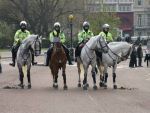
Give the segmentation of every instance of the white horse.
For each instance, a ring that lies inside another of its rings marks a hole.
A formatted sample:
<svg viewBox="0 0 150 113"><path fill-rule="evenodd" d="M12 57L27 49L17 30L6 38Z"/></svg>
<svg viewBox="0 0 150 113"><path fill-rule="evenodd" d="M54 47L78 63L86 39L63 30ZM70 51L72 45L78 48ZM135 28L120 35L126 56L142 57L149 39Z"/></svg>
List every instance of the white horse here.
<svg viewBox="0 0 150 113"><path fill-rule="evenodd" d="M19 85L23 90L24 86L23 79L24 78L24 74L27 73L28 83L28 87L30 90L31 86L30 72L32 59L32 53L30 52L35 52L36 55L36 52L40 51L41 39L42 38L37 35L31 35L29 36L25 39L24 39L19 48L17 54L17 64L19 72L20 79L20 83Z"/></svg>
<svg viewBox="0 0 150 113"><path fill-rule="evenodd" d="M100 75L100 87L104 87L107 88L107 82L108 74L107 70L108 72L108 67L110 67L111 65L112 69L113 81L113 85L114 89L117 89L116 80L116 72L117 64L122 61L126 60L131 53L132 49L132 48L131 44L130 44L126 42L112 42L108 44L109 48L110 48L108 52L109 53L103 53L102 56L102 61L99 56L98 58L97 56L97 65L99 69Z"/></svg>
<svg viewBox="0 0 150 113"><path fill-rule="evenodd" d="M83 68L84 69L84 73L83 88L85 90L87 90L88 85L87 84L87 73L89 65L91 64L92 68L92 75L94 84L93 89L97 90L95 89L97 89L96 82L96 76L95 72L96 62L96 57L95 50L101 51L102 52L106 52L104 53L108 52L108 48L107 44L103 38L104 37L102 37L98 35L98 36L91 37L90 39L85 45L82 49L80 57L77 58L77 64L79 76L79 82L78 86L81 86L80 74L83 72L81 72Z"/></svg>

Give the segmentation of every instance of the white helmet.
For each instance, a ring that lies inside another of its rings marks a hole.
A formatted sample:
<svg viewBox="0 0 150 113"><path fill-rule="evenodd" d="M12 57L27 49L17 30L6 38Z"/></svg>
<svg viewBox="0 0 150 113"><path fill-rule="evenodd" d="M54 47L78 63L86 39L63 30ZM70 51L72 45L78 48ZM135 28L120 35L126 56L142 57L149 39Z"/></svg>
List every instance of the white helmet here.
<svg viewBox="0 0 150 113"><path fill-rule="evenodd" d="M106 28L110 28L110 25L108 24L104 24L102 27L103 29Z"/></svg>
<svg viewBox="0 0 150 113"><path fill-rule="evenodd" d="M89 22L85 21L84 20L83 27L86 26L90 26Z"/></svg>
<svg viewBox="0 0 150 113"><path fill-rule="evenodd" d="M59 22L55 22L54 24L54 28L56 26L62 27L61 26Z"/></svg>
<svg viewBox="0 0 150 113"><path fill-rule="evenodd" d="M21 21L20 24L20 26L23 24L27 26L27 22L25 21Z"/></svg>

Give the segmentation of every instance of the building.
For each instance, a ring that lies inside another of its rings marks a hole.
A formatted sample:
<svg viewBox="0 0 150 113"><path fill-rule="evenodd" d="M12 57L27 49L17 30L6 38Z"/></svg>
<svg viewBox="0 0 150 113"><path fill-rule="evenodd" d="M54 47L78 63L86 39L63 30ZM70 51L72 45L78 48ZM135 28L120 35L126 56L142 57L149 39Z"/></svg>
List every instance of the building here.
<svg viewBox="0 0 150 113"><path fill-rule="evenodd" d="M119 26L119 31L121 31L122 36L129 35L133 35L134 21L133 23L134 18L133 13L133 9L134 1L132 0L84 0L86 1L85 4L85 9L90 12L92 13L93 12L116 12L119 17L120 17L121 23L120 28Z"/></svg>
<svg viewBox="0 0 150 113"><path fill-rule="evenodd" d="M150 0L134 0L134 35L137 36L150 36Z"/></svg>

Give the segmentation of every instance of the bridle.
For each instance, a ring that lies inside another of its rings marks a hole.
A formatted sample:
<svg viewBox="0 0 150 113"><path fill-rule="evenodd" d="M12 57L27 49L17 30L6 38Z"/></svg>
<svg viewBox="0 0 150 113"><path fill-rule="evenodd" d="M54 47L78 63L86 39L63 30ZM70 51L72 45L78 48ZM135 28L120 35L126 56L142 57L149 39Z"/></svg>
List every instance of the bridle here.
<svg viewBox="0 0 150 113"><path fill-rule="evenodd" d="M104 48L106 47L109 48L106 42L103 42L106 44L103 46L101 41L101 37L99 37L99 39L95 42L100 45L102 51L104 52ZM86 49L85 50L85 51L87 55L91 62L94 58L95 56L94 54L91 58L89 55ZM88 47L87 42L85 45L88 49L93 51L93 52L97 49L94 48L92 49Z"/></svg>
<svg viewBox="0 0 150 113"><path fill-rule="evenodd" d="M115 53L109 48L112 53L117 57L118 57L119 60L120 58L120 61L123 61L127 59L130 54L131 48L132 47L130 47L126 55L124 56L119 56L119 55ZM116 62L116 58L115 60L109 53L108 51L108 53L109 57L113 60L114 64Z"/></svg>

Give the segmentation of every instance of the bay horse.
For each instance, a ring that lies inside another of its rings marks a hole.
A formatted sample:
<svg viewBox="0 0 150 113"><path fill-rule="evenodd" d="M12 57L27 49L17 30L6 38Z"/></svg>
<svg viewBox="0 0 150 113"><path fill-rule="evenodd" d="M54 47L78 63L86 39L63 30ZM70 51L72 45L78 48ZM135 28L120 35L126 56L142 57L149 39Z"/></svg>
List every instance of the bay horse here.
<svg viewBox="0 0 150 113"><path fill-rule="evenodd" d="M25 74L27 74L28 84L28 89L32 88L31 87L31 83L30 72L32 60L32 55L31 51L32 52L36 53L38 51L36 50L40 51L42 51L38 49L40 48L42 47L40 47L41 45L41 37L40 37L37 35L30 35L25 39L23 40L18 50L17 55L17 64L19 72L20 80L20 84L17 86L20 86L23 90L24 86L24 81L23 79Z"/></svg>
<svg viewBox="0 0 150 113"><path fill-rule="evenodd" d="M53 87L57 89L58 87L57 78L58 80L58 74L59 70L63 69L62 70L62 74L64 83L64 90L67 90L68 88L66 82L66 67L67 59L65 51L62 45L62 44L59 39L54 39L58 41L54 41L53 44L53 49L50 61L49 67L50 67L53 78Z"/></svg>
<svg viewBox="0 0 150 113"><path fill-rule="evenodd" d="M122 61L123 61L127 60L129 55L131 54L132 50L132 45L126 42L111 42L107 45L109 46L109 50L108 53L103 53L102 55L102 59L97 56L97 64L100 74L100 84L99 82L100 87L108 88L107 87L107 82L108 74L107 70L108 72L108 67L112 67L112 71L113 83L113 88L116 89L117 89L116 80L116 74L117 64L121 62Z"/></svg>
<svg viewBox="0 0 150 113"><path fill-rule="evenodd" d="M95 90L97 89L96 82L96 74L95 70L96 64L96 57L95 50L102 52L103 52L107 53L108 51L108 47L106 42L102 36L98 35L97 36L91 37L88 41L84 46L81 51L81 55L78 57L77 58L77 63L79 78L78 85L80 88L81 84L81 78L83 74L81 73L84 73L83 88L83 90L87 90L88 85L87 80L87 74L89 65L93 66L92 67L92 71L93 83L94 84L93 89Z"/></svg>

